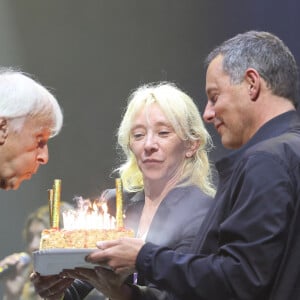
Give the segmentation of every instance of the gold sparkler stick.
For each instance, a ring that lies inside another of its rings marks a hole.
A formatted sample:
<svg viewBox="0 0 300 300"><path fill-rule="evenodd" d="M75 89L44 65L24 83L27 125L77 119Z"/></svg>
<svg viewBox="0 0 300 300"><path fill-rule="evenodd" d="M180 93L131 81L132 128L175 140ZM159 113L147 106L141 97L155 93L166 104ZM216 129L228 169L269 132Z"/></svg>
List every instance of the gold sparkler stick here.
<svg viewBox="0 0 300 300"><path fill-rule="evenodd" d="M52 228L59 228L59 217L60 209L61 191L61 181L60 179L56 179L54 180L53 191L53 198L52 217Z"/></svg>
<svg viewBox="0 0 300 300"><path fill-rule="evenodd" d="M116 190L116 222L117 228L123 227L123 205L122 188L122 182L120 178L118 178L115 180Z"/></svg>
<svg viewBox="0 0 300 300"><path fill-rule="evenodd" d="M48 189L48 197L49 213L49 218L50 228L54 227L53 226L53 189Z"/></svg>

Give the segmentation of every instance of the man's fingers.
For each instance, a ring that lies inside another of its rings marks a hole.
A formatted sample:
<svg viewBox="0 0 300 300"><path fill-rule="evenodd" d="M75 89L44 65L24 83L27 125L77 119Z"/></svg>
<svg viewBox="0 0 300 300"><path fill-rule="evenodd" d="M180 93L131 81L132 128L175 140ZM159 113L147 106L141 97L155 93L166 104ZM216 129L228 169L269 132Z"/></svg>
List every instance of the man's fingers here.
<svg viewBox="0 0 300 300"><path fill-rule="evenodd" d="M98 241L96 244L96 245L99 249L104 250L111 247L115 246L119 244L119 240L112 240L108 241Z"/></svg>

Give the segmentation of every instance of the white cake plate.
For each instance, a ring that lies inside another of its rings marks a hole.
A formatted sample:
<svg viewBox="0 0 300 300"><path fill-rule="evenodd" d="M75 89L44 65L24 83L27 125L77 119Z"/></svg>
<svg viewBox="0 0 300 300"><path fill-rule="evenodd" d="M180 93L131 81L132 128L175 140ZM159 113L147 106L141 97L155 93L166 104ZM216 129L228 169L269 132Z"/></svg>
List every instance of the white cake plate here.
<svg viewBox="0 0 300 300"><path fill-rule="evenodd" d="M85 261L85 257L90 253L99 249L44 249L46 250L34 251L33 256L34 270L42 275L51 275L58 274L64 269L73 269L77 267L92 268L100 265L96 264L93 264Z"/></svg>

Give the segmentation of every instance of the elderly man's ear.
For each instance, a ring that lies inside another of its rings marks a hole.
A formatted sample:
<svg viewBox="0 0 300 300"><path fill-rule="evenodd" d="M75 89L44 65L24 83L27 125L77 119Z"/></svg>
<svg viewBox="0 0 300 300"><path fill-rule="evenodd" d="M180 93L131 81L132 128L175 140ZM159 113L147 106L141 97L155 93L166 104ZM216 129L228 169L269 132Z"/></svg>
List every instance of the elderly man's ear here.
<svg viewBox="0 0 300 300"><path fill-rule="evenodd" d="M0 145L3 145L5 142L7 138L8 134L8 124L7 119L3 118L0 117Z"/></svg>

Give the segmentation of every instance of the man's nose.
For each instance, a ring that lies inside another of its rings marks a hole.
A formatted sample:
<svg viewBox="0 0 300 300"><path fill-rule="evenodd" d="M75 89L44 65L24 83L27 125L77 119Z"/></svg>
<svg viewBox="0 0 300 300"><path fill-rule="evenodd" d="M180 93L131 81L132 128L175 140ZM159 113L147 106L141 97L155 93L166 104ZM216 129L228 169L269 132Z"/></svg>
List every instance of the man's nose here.
<svg viewBox="0 0 300 300"><path fill-rule="evenodd" d="M49 146L45 145L41 148L39 148L38 153L37 159L40 164L47 164L48 160L49 160L49 156L48 147Z"/></svg>
<svg viewBox="0 0 300 300"><path fill-rule="evenodd" d="M203 114L203 118L205 122L209 123L213 122L213 121L215 117L215 112L212 104L208 103L207 103Z"/></svg>

